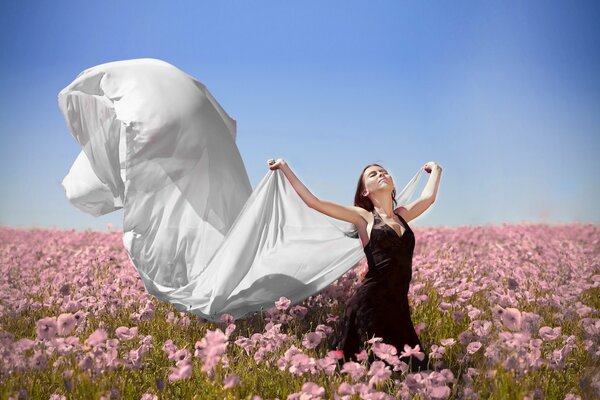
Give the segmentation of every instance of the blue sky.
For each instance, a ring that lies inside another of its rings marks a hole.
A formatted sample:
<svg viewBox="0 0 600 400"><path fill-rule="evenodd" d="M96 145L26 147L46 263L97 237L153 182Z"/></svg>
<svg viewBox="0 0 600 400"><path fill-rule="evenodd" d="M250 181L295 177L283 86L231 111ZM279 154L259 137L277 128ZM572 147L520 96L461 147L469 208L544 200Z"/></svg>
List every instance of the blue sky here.
<svg viewBox="0 0 600 400"><path fill-rule="evenodd" d="M203 82L228 113L237 120L237 143L254 188L267 172L266 159L283 157L316 197L352 205L356 181L364 164L380 161L392 174L397 186L403 187L427 161L436 161L444 168L437 202L411 226L458 226L529 222L534 223L600 223L599 198L600 82L600 7L598 2L512 1L461 2L385 1L231 1L213 2L191 1L90 2L72 1L17 1L0 3L0 88L3 94L0 98L1 225L106 230L106 223L122 228L122 210L97 219L76 209L67 201L61 183L81 149L70 134L57 105L57 94L85 68L111 61L148 57L163 59ZM424 174L419 186L419 194L430 175Z"/></svg>

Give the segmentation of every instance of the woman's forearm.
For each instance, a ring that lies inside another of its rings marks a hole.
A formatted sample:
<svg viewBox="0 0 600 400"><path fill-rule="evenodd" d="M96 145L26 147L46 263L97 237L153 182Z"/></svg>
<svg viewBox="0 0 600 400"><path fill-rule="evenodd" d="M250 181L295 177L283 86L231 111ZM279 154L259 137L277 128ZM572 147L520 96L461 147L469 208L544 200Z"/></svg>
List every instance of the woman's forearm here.
<svg viewBox="0 0 600 400"><path fill-rule="evenodd" d="M432 170L430 176L426 185L421 195L422 198L430 198L435 200L437 194L441 176L442 168L436 164Z"/></svg>
<svg viewBox="0 0 600 400"><path fill-rule="evenodd" d="M319 199L311 193L306 187L296 176L286 163L281 166L280 168L287 178L295 190L305 203L310 207Z"/></svg>

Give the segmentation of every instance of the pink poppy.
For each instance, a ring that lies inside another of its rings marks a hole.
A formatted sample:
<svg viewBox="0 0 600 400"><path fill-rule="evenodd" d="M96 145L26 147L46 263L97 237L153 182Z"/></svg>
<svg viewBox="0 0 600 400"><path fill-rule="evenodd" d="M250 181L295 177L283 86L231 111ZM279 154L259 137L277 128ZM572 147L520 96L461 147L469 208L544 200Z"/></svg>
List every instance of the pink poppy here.
<svg viewBox="0 0 600 400"><path fill-rule="evenodd" d="M372 344L380 342L383 342L383 339L380 337L373 337L367 341L367 343Z"/></svg>
<svg viewBox="0 0 600 400"><path fill-rule="evenodd" d="M65 313L60 315L57 319L57 330L59 335L64 336L68 335L76 328L77 322L73 314L69 313Z"/></svg>
<svg viewBox="0 0 600 400"><path fill-rule="evenodd" d="M104 329L100 328L99 328L91 334L85 342L85 344L91 347L93 347L99 344L104 342L108 337L107 333Z"/></svg>
<svg viewBox="0 0 600 400"><path fill-rule="evenodd" d="M303 319L306 314L307 314L308 310L307 308L299 305L296 305L289 310L289 314L295 318L302 319Z"/></svg>
<svg viewBox="0 0 600 400"><path fill-rule="evenodd" d="M420 345L418 344L413 348L407 344L404 345L404 350L400 355L401 358L413 356L422 361L424 359L425 355L424 353L420 351Z"/></svg>
<svg viewBox="0 0 600 400"><path fill-rule="evenodd" d="M339 386L337 390L337 394L344 396L351 396L355 394L356 393L352 385L346 382L342 382Z"/></svg>
<svg viewBox="0 0 600 400"><path fill-rule="evenodd" d="M333 333L333 329L332 328L328 326L323 324L320 324L315 328L315 332L321 334L322 337L324 338Z"/></svg>
<svg viewBox="0 0 600 400"><path fill-rule="evenodd" d="M552 328L547 326L543 327L539 329L539 334L542 339L547 340L554 340L558 338L560 336L561 332L561 327Z"/></svg>
<svg viewBox="0 0 600 400"><path fill-rule="evenodd" d="M47 317L37 321L36 325L37 329L37 334L40 339L44 339L48 340L54 338L57 333L57 327L56 318L51 317Z"/></svg>
<svg viewBox="0 0 600 400"><path fill-rule="evenodd" d="M364 349L363 348L360 352L355 354L356 357L358 361L362 361L367 359L368 355L367 351Z"/></svg>
<svg viewBox="0 0 600 400"><path fill-rule="evenodd" d="M225 389L229 389L234 387L239 384L240 380L238 375L234 373L231 373L226 376L223 381L223 386Z"/></svg>
<svg viewBox="0 0 600 400"><path fill-rule="evenodd" d="M90 370L93 368L94 364L94 359L92 355L90 354L86 354L80 361L78 364L79 368L83 370Z"/></svg>
<svg viewBox="0 0 600 400"><path fill-rule="evenodd" d="M429 357L432 359L440 359L442 358L444 353L445 353L445 347L441 346L438 346L434 344L431 347L430 353Z"/></svg>
<svg viewBox="0 0 600 400"><path fill-rule="evenodd" d="M467 351L469 354L473 354L478 351L481 347L483 345L479 342L476 341L471 343L467 346Z"/></svg>
<svg viewBox="0 0 600 400"><path fill-rule="evenodd" d="M391 376L391 370L386 365L383 361L374 361L371 365L368 374L371 378L369 381L369 385L372 386L387 379Z"/></svg>
<svg viewBox="0 0 600 400"><path fill-rule="evenodd" d="M291 300L285 297L279 297L281 298L277 301L275 303L276 308L281 311L284 311L288 309L291 303Z"/></svg>
<svg viewBox="0 0 600 400"><path fill-rule="evenodd" d="M316 360L313 358L301 353L298 353L291 357L290 363L289 372L294 375L302 375L306 373L316 371Z"/></svg>
<svg viewBox="0 0 600 400"><path fill-rule="evenodd" d="M29 361L30 367L34 370L44 370L48 365L48 360L45 354L39 351L36 351Z"/></svg>
<svg viewBox="0 0 600 400"><path fill-rule="evenodd" d="M313 397L310 398L320 398L320 397L325 395L325 389L322 387L312 382L307 382L303 384L301 391L304 394L306 394Z"/></svg>
<svg viewBox="0 0 600 400"><path fill-rule="evenodd" d="M365 367L358 363L351 361L347 361L349 362L344 363L342 367L341 373L345 373L351 375L352 379L356 381L357 380L358 380L363 376L364 376L366 371Z"/></svg>
<svg viewBox="0 0 600 400"><path fill-rule="evenodd" d="M326 320L326 322L336 322L339 318L338 316L330 314L328 314Z"/></svg>
<svg viewBox="0 0 600 400"><path fill-rule="evenodd" d="M419 335L424 331L426 327L426 323L422 322L421 322L416 325L415 326L415 330L417 334L418 335Z"/></svg>
<svg viewBox="0 0 600 400"><path fill-rule="evenodd" d="M321 335L315 332L308 332L304 337L303 342L302 340L302 345L308 349L312 349L317 347L320 343L322 339Z"/></svg>
<svg viewBox="0 0 600 400"><path fill-rule="evenodd" d="M322 359L315 360L318 367L328 375L330 376L334 373L336 369L338 364L336 359L329 357L325 357Z"/></svg>
<svg viewBox="0 0 600 400"><path fill-rule="evenodd" d="M193 366L190 364L185 364L178 368L173 367L169 367L171 373L168 377L169 381L175 381L188 378L192 376L193 370Z"/></svg>
<svg viewBox="0 0 600 400"><path fill-rule="evenodd" d="M344 354L342 350L332 350L327 353L327 356L336 359L342 359L344 356Z"/></svg>
<svg viewBox="0 0 600 400"><path fill-rule="evenodd" d="M233 323L235 319L234 318L231 314L225 313L220 316L220 321L228 325Z"/></svg>
<svg viewBox="0 0 600 400"><path fill-rule="evenodd" d="M515 308L506 308L502 314L501 318L503 323L509 330L513 331L517 331L521 329L521 314L519 310Z"/></svg>
<svg viewBox="0 0 600 400"><path fill-rule="evenodd" d="M489 321L483 320L475 320L470 323L469 326L478 336L483 337L487 336L491 331L492 325L493 324Z"/></svg>
<svg viewBox="0 0 600 400"><path fill-rule="evenodd" d="M122 340L129 340L137 336L138 332L138 327L134 327L130 328L123 326L121 326L116 329L115 333L118 338Z"/></svg>
<svg viewBox="0 0 600 400"><path fill-rule="evenodd" d="M449 387L445 386L438 386L433 388L432 388L430 392L429 391L429 396L431 399L438 400L442 400L446 399L450 396L451 392Z"/></svg>
<svg viewBox="0 0 600 400"><path fill-rule="evenodd" d="M34 347L35 341L26 338L22 338L14 343L13 345L16 351L19 353L26 351Z"/></svg>

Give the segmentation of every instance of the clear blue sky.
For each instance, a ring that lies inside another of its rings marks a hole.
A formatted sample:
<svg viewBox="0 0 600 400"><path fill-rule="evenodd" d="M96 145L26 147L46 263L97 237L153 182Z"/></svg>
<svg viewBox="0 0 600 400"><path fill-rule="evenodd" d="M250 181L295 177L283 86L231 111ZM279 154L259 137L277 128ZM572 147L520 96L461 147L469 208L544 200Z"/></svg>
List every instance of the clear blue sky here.
<svg viewBox="0 0 600 400"><path fill-rule="evenodd" d="M70 134L57 105L57 93L86 68L110 61L148 57L163 59L202 81L238 124L238 146L254 188L267 172L266 159L282 157L317 197L351 205L358 175L366 163L379 162L389 169L400 190L427 161L437 161L444 169L436 204L412 224L419 226L453 226L532 222L600 222L599 190L600 92L600 2L584 1L363 1L126 1L16 1L0 2L0 90L0 164L0 225L106 230L106 223L122 228L122 210L97 219L78 210L67 201L61 183L81 149ZM424 174L417 193L421 191L430 175Z"/></svg>

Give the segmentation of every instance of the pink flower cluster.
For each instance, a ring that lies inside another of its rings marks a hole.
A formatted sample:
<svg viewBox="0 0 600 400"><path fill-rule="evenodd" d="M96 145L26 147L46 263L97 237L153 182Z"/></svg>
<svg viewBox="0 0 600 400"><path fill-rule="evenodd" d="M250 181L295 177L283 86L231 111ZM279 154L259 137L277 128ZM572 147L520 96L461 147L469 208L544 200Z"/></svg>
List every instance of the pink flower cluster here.
<svg viewBox="0 0 600 400"><path fill-rule="evenodd" d="M151 368L146 354L161 347L172 366L164 378L173 381L194 378L194 364L211 379L219 365L225 369L220 384L227 390L244 384L227 357L235 356L262 366L274 368L304 380L300 390L288 397L303 399L400 398L447 399L452 392L465 399L478 399L475 384L479 375L492 379L499 364L519 381L533 371L568 371L583 353L594 366L600 360L600 312L591 296L600 286L598 247L600 230L596 226L579 224L551 227L540 225L415 229L417 238L409 297L416 329L425 348L405 346L399 350L376 337L358 354L358 362L340 363L340 354L328 348L340 321L339 312L367 270L365 260L336 280L331 286L297 304L282 296L266 313L264 332L254 330L247 338L237 333L232 315L221 316L222 328L206 329L204 336L192 347L169 339L154 349L153 338L146 329L153 325L175 330L206 322L190 313L168 311L148 294L123 248L121 232L108 233L0 228L0 290L3 294L0 315L8 320L28 319L34 313L43 316L31 322L31 336L0 330L0 373L8 379L17 372L59 370L69 391L74 369L97 377L120 366L133 370ZM435 370L408 374L408 365L399 359L405 357L423 359L426 350ZM337 372L344 380L335 389L319 385L323 376L333 377ZM129 322L111 323L125 311ZM462 369L459 383L449 368ZM460 325L459 334L444 334L444 329L452 330ZM369 365L365 361L371 351L377 360ZM600 381L600 374L591 375L589 382ZM149 392L139 395L151 400L156 396ZM576 399L577 395L565 392L565 399ZM437 325L436 312L445 325ZM600 393L600 389L590 383L591 390ZM116 394L109 391L102 396L108 398ZM236 322L245 329L246 320ZM57 391L52 398L62 398Z"/></svg>

